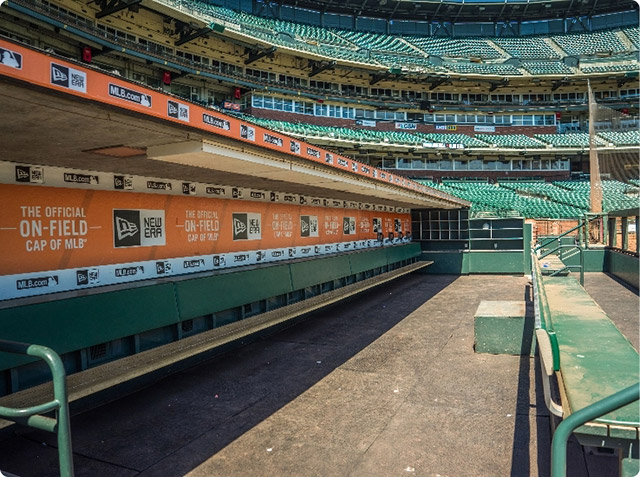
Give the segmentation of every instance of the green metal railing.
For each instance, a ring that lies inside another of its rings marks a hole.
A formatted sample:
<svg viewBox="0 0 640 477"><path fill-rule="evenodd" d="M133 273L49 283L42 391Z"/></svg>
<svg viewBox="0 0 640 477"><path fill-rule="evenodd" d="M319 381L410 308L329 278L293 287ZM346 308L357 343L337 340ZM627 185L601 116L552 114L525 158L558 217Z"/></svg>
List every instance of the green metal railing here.
<svg viewBox="0 0 640 477"><path fill-rule="evenodd" d="M542 276L539 262L534 251L532 251L532 276L534 296L534 300L536 315L536 327L544 329L548 334L551 345L553 360L553 367L554 371L560 371L560 360L559 347L556 334L553 328L553 323L551 317L551 313L542 280Z"/></svg>
<svg viewBox="0 0 640 477"><path fill-rule="evenodd" d="M555 271L549 276L554 276L560 273L565 270L575 269L579 269L580 275L580 285L584 287L584 251L582 247L578 245L564 244L566 245L559 245L555 248L547 251L538 256L538 259L541 259L556 252L560 250L559 258L562 260L562 249L577 249L579 253L579 258L580 262L579 265L567 265L563 264L563 268Z"/></svg>
<svg viewBox="0 0 640 477"><path fill-rule="evenodd" d="M40 358L45 361L51 370L53 381L53 391L54 397L52 401L26 408L12 408L0 406L0 417L27 426L57 434L60 473L60 477L72 477L74 473L71 441L70 422L67 391L66 376L63 364L57 353L45 346L4 340L0 340L0 351L4 352L31 356ZM55 411L55 418L42 415Z"/></svg>
<svg viewBox="0 0 640 477"><path fill-rule="evenodd" d="M572 432L580 426L588 422L640 399L640 382L588 406L572 414L561 422L555 432L552 442L551 465L552 477L562 477L566 476L566 455L567 441Z"/></svg>
<svg viewBox="0 0 640 477"><path fill-rule="evenodd" d="M602 215L596 215L578 220L579 224L557 236L550 238L546 241L542 243L538 243L534 248L535 253L539 250L556 241L560 244L560 239L575 231L583 228L592 221L602 217ZM581 240L581 236L582 235L578 234L579 241Z"/></svg>

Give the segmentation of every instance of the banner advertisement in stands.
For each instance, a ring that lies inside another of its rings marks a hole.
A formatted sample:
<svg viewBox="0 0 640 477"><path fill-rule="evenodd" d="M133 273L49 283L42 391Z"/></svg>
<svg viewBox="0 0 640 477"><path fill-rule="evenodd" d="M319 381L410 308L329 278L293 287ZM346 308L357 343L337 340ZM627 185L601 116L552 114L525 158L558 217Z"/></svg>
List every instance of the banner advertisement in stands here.
<svg viewBox="0 0 640 477"><path fill-rule="evenodd" d="M372 127L376 127L377 123L375 120L370 120L360 119L355 121L355 124L359 126Z"/></svg>
<svg viewBox="0 0 640 477"><path fill-rule="evenodd" d="M396 129L407 130L417 130L417 124L415 123L401 122L397 122L395 123L395 127Z"/></svg>
<svg viewBox="0 0 640 477"><path fill-rule="evenodd" d="M404 243L410 241L410 216L407 210L380 212L371 204L325 199L223 186L218 187L141 177L71 171L55 168L15 165L9 170L6 163L0 163L0 179L5 183L12 171L11 182L2 184L0 191L3 213L0 217L0 240L8 253L0 255L0 300L127 282L164 276L206 271L229 267ZM384 242L378 241L378 231L383 232Z"/></svg>
<svg viewBox="0 0 640 477"><path fill-rule="evenodd" d="M456 131L457 129L457 125L452 125L436 124L435 127L436 130L441 130Z"/></svg>
<svg viewBox="0 0 640 477"><path fill-rule="evenodd" d="M477 125L475 126L474 127L474 132L491 133L495 133L495 126L489 126Z"/></svg>
<svg viewBox="0 0 640 477"><path fill-rule="evenodd" d="M198 105L179 102L175 97L84 66L62 59L54 59L50 56L0 38L0 76L5 76L100 103L185 125L214 134L231 138L287 155L294 156L331 167L340 167L341 161L351 171L359 176L366 176L375 181L380 181L380 171L374 168L367 168L367 174L356 161L338 155L335 162L324 159L325 151L302 142L292 141L284 135L224 114L221 109L216 110ZM433 193L423 185L408 179L401 187L425 193ZM405 125L401 129L415 129L415 123L396 123ZM235 109L238 103L228 102L223 105ZM362 125L369 125L368 121L362 120Z"/></svg>

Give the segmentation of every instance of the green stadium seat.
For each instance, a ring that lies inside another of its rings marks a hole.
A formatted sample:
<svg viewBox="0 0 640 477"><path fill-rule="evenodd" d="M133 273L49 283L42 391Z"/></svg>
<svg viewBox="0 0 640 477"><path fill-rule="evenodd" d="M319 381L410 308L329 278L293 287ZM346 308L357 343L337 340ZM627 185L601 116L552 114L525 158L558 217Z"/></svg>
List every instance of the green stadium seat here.
<svg viewBox="0 0 640 477"><path fill-rule="evenodd" d="M546 147L546 144L534 138L520 134L507 134L503 135L495 134L477 134L475 137L491 145L495 145L497 147L520 149L529 148L537 149Z"/></svg>
<svg viewBox="0 0 640 477"><path fill-rule="evenodd" d="M527 61L522 63L523 68L533 75L561 75L574 74L574 69L559 61Z"/></svg>
<svg viewBox="0 0 640 477"><path fill-rule="evenodd" d="M533 37L503 37L493 38L492 41L512 56L521 59L549 59L560 58L560 54L547 43L543 37Z"/></svg>
<svg viewBox="0 0 640 477"><path fill-rule="evenodd" d="M602 31L594 31L588 32L572 33L561 35L552 35L550 38L564 50L569 55L573 56L594 55L600 53L618 53L626 51L627 49L614 30L606 30Z"/></svg>

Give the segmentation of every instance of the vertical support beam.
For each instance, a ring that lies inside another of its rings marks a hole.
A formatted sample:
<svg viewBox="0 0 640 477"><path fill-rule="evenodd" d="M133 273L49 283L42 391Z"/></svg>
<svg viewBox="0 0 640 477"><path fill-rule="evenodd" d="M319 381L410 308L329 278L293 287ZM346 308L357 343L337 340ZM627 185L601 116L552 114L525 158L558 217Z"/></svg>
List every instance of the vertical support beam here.
<svg viewBox="0 0 640 477"><path fill-rule="evenodd" d="M523 272L526 276L532 274L531 250L532 244L532 223L525 223L523 229L524 251L525 251L524 255Z"/></svg>
<svg viewBox="0 0 640 477"><path fill-rule="evenodd" d="M88 350L87 348L83 348L77 353L79 353L80 361L80 370L84 370L88 369Z"/></svg>
<svg viewBox="0 0 640 477"><path fill-rule="evenodd" d="M12 394L18 391L19 391L19 372L17 368L12 368L9 370L9 374L8 378L9 380L9 384L8 388Z"/></svg>
<svg viewBox="0 0 640 477"><path fill-rule="evenodd" d="M639 253L640 255L640 240L638 240L638 236L639 230L638 230L640 223L640 216L636 216L635 219L635 227L636 247L636 253Z"/></svg>
<svg viewBox="0 0 640 477"><path fill-rule="evenodd" d="M617 218L613 217L608 219L609 240L609 244L607 244L611 247L616 247L617 243L617 230L616 232Z"/></svg>
<svg viewBox="0 0 640 477"><path fill-rule="evenodd" d="M595 120L597 111L597 107L589 79L588 82L589 110L589 138L590 184L591 188L590 197L590 213L602 213L602 188L600 176L598 157L596 148L595 131Z"/></svg>
<svg viewBox="0 0 640 477"><path fill-rule="evenodd" d="M621 242L621 247L623 250L627 250L628 248L629 243L628 238L628 217L622 217L621 220L621 229L622 235Z"/></svg>
<svg viewBox="0 0 640 477"><path fill-rule="evenodd" d="M588 217L584 217L584 225L582 229L584 244L585 249L589 249L589 226Z"/></svg>

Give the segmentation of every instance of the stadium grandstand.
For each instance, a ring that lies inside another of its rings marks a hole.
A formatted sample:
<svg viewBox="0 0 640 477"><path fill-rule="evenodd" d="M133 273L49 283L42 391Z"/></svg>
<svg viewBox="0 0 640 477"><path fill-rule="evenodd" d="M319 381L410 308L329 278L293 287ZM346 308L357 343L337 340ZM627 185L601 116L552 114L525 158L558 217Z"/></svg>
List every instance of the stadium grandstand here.
<svg viewBox="0 0 640 477"><path fill-rule="evenodd" d="M43 17L54 30L64 27L64 42L54 36L40 41L41 45L66 57L84 57L89 66L166 92L194 103L228 111L315 143L330 145L359 161L394 170L408 177L467 177L469 168L490 178L495 160L507 161L511 177L567 178L573 173L587 172L584 159L588 119L586 88L587 80L592 83L596 100L606 104L623 114L616 127L628 139L621 143L617 136L607 143L614 148L634 149L638 147L638 29L633 11L594 15L586 19L520 22L517 28L504 22L483 23L413 22L402 20L375 21L370 25L363 16L347 29L340 27L348 16L333 14L323 16L323 27L311 13L304 24L305 13L287 20L259 4L250 12L224 5L192 1L157 3L157 10L144 7L145 27L126 18L122 12L96 19L97 7L93 13L72 3L69 7L36 1L16 7L25 20L6 24L5 36L33 43L26 35L30 19ZM504 19L519 8L507 3Z"/></svg>
<svg viewBox="0 0 640 477"><path fill-rule="evenodd" d="M0 475L268 475L637 476L640 471L640 390L638 296L640 197L640 32L638 3L629 0L61 0L0 0L0 244Z"/></svg>

